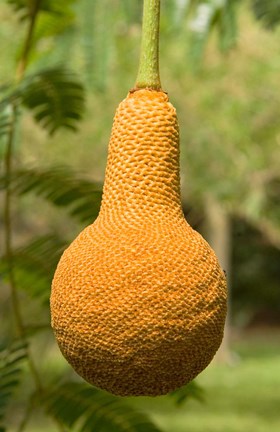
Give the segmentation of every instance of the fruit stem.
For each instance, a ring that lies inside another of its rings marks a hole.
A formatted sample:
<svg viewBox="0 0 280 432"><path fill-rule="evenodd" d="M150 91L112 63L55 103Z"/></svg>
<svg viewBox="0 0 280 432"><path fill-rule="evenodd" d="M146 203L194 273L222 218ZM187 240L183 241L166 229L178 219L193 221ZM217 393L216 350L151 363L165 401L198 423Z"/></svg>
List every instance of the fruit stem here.
<svg viewBox="0 0 280 432"><path fill-rule="evenodd" d="M141 49L138 73L136 83L136 88L150 88L156 90L160 90L161 86L159 72L159 32L160 10L160 0L144 0L143 10L142 33Z"/></svg>

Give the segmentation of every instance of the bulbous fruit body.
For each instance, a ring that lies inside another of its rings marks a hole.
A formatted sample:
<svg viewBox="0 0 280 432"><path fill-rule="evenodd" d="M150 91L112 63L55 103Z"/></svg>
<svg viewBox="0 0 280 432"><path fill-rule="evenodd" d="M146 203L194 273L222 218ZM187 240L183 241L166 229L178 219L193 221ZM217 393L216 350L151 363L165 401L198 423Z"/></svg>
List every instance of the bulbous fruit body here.
<svg viewBox="0 0 280 432"><path fill-rule="evenodd" d="M164 92L142 89L130 93L119 106L115 116L109 147L109 151L101 209L98 218L77 237L64 253L57 268L52 285L51 304L52 324L61 351L79 375L94 385L118 395L158 395L165 394L189 382L208 365L221 343L226 312L226 287L225 278L214 253L205 240L187 224L183 216L180 197L179 164L179 134L176 112Z"/></svg>

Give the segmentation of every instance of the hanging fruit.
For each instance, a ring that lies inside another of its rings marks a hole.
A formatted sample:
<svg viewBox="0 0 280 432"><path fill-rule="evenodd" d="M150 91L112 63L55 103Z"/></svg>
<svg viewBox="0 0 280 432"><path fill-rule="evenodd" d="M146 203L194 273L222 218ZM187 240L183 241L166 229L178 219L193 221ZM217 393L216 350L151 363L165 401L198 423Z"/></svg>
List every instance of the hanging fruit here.
<svg viewBox="0 0 280 432"><path fill-rule="evenodd" d="M90 383L118 395L148 395L153 396L165 394L189 382L209 364L221 343L226 313L226 284L224 274L213 251L204 239L190 227L183 215L180 194L179 151L179 131L176 112L167 95L161 88L158 71L158 44L159 0L144 0L142 48L139 71L136 86L120 104L115 115L110 141L101 209L98 218L77 237L64 253L58 265L52 284L51 305L52 325L61 351L77 373Z"/></svg>

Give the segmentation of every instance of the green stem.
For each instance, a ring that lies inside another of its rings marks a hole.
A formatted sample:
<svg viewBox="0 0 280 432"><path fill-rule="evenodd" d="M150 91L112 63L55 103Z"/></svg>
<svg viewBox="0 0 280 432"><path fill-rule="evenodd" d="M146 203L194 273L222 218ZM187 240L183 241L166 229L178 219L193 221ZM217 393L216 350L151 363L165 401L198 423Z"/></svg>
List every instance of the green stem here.
<svg viewBox="0 0 280 432"><path fill-rule="evenodd" d="M159 32L160 10L160 0L144 0L142 31L142 39L138 74L136 82L136 88L150 88L156 90L160 90L161 86L159 72Z"/></svg>

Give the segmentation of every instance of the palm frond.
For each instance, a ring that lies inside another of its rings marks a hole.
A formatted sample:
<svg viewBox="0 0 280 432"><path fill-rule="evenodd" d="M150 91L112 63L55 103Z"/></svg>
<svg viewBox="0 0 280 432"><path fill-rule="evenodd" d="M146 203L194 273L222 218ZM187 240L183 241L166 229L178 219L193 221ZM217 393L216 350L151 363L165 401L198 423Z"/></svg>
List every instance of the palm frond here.
<svg viewBox="0 0 280 432"><path fill-rule="evenodd" d="M95 182L80 177L69 168L65 166L60 166L43 169L23 169L15 170L10 180L10 184L12 192L17 195L24 195L30 193L34 194L45 199L54 205L68 208L69 214L84 223L92 223L98 214L100 206L102 191L102 187L100 183ZM0 190L5 188L6 184L5 176L0 177Z"/></svg>
<svg viewBox="0 0 280 432"><path fill-rule="evenodd" d="M186 401L190 399L195 399L201 402L204 400L203 395L203 389L194 381L193 381L188 384L180 388L169 394L170 397L172 397L176 405L180 406Z"/></svg>
<svg viewBox="0 0 280 432"><path fill-rule="evenodd" d="M65 128L76 131L77 124L81 119L84 113L85 107L85 90L83 85L77 78L76 74L63 67L54 67L52 68L46 68L31 75L27 76L22 81L17 87L11 87L0 101L0 112L3 112L11 103L19 105L22 104L27 108L31 110L36 121L51 134L61 128Z"/></svg>
<svg viewBox="0 0 280 432"><path fill-rule="evenodd" d="M72 130L76 130L76 125L83 115L85 107L85 100L84 87L77 79L75 74L66 69L61 67L46 69L27 78L23 83L20 94L23 104L32 111L36 121L51 134L60 128L64 127Z"/></svg>
<svg viewBox="0 0 280 432"><path fill-rule="evenodd" d="M268 29L272 30L276 28L280 23L280 0L268 0L264 1L262 0L251 0L252 5L252 9L256 18L261 21L264 26Z"/></svg>
<svg viewBox="0 0 280 432"><path fill-rule="evenodd" d="M81 432L92 432L96 431L101 432L159 432L159 430L147 416L137 411L122 399L102 391L90 386L85 383L69 382L51 390L43 400L48 413L71 430L75 430Z"/></svg>
<svg viewBox="0 0 280 432"><path fill-rule="evenodd" d="M26 345L21 342L14 342L10 347L2 347L0 350L0 430L5 431L5 427L4 423L5 417L5 412L8 405L14 392L20 381L22 372L22 364L27 356L26 349Z"/></svg>
<svg viewBox="0 0 280 432"><path fill-rule="evenodd" d="M43 302L48 302L52 278L58 261L67 244L67 242L53 234L42 236L34 239L26 245L16 249L13 252L13 258L14 274L17 286L21 289L28 293L31 297L38 298ZM3 255L0 265L0 275L4 280L8 270L6 257Z"/></svg>

